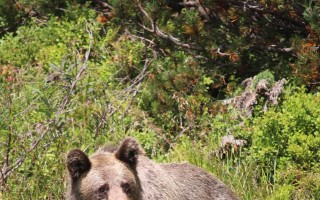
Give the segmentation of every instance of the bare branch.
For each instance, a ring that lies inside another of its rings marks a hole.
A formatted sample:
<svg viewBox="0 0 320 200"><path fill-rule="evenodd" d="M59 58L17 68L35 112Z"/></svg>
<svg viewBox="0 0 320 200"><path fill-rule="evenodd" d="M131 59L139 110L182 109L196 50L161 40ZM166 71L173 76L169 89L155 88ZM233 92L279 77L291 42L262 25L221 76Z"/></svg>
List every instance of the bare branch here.
<svg viewBox="0 0 320 200"><path fill-rule="evenodd" d="M173 43L178 46L182 47L186 49L199 50L203 50L202 48L191 45L186 43L182 43L179 39L174 37L171 35L160 30L156 23L157 22L153 20L142 6L141 4L138 4L138 6L140 10L147 19L149 20L151 28L149 28L145 26L140 24L140 25L143 29L147 31L155 34L162 38L167 40Z"/></svg>
<svg viewBox="0 0 320 200"><path fill-rule="evenodd" d="M130 33L126 28L125 33L132 38L136 39L140 39L141 41L145 41L149 43L151 46L155 46L156 45L153 41L146 38L140 36L134 35L131 33Z"/></svg>
<svg viewBox="0 0 320 200"><path fill-rule="evenodd" d="M180 137L187 131L195 125L194 123L187 126L188 127L183 128L175 138L174 140L176 140Z"/></svg>
<svg viewBox="0 0 320 200"><path fill-rule="evenodd" d="M50 121L45 123L41 123L38 125L44 126L44 124L47 124L47 129L43 130L43 131L35 142L32 143L31 147L18 158L14 163L9 166L10 165L4 165L1 170L0 177L0 181L3 182L17 169L24 163L24 161L28 154L36 148L40 142L49 131L48 127L55 121L51 120Z"/></svg>
<svg viewBox="0 0 320 200"><path fill-rule="evenodd" d="M142 82L144 78L149 72L147 70L150 65L151 64L153 60L150 60L146 59L145 62L144 66L141 72L135 79L133 82L133 83L129 88L131 87L132 89L135 85L136 89L132 91L134 92L133 93L131 99L124 112L121 118L122 119L124 118L133 102L133 101L137 94L140 88Z"/></svg>
<svg viewBox="0 0 320 200"><path fill-rule="evenodd" d="M283 93L283 88L286 81L285 79L280 80L276 82L275 82L273 86L267 80L263 79L258 82L255 88L253 88L253 78L249 78L245 80L241 83L246 87L244 91L241 95L233 97L234 98L224 100L221 102L225 105L234 105L235 108L239 110L244 117L252 117L253 107L257 104L259 96L262 96L266 98L265 100L264 111L266 111L268 103L273 103L271 104L275 105L279 102L278 101L279 96Z"/></svg>
<svg viewBox="0 0 320 200"><path fill-rule="evenodd" d="M70 88L68 95L64 98L63 103L59 110L57 114L57 117L63 111L68 103L69 103L70 97L74 91L76 85L81 76L85 70L87 66L87 63L89 59L89 57L91 50L93 39L92 31L90 29L87 24L86 28L90 39L89 46L89 48L87 50L85 54L85 57L82 63L82 66L79 71L71 85Z"/></svg>
<svg viewBox="0 0 320 200"><path fill-rule="evenodd" d="M222 137L219 149L213 152L213 155L220 158L220 159L224 159L234 153L239 153L241 148L244 148L248 143L246 140L242 139L235 139L233 135L232 134L228 134L228 135Z"/></svg>

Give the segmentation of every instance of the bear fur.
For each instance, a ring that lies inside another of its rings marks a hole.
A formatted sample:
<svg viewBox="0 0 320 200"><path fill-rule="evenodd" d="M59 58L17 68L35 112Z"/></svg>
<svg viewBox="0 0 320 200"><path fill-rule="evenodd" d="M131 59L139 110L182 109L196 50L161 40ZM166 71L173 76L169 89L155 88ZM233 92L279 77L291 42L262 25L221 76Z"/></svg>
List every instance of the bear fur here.
<svg viewBox="0 0 320 200"><path fill-rule="evenodd" d="M70 179L68 185L68 190L66 196L66 200L163 200L233 200L237 199L234 193L225 185L219 180L200 168L191 165L186 163L177 164L173 163L169 164L158 164L146 157L143 150L139 144L134 138L128 137L122 143L119 148L105 148L98 151L89 157L85 153L78 149L71 150L68 154L67 159L67 167Z"/></svg>

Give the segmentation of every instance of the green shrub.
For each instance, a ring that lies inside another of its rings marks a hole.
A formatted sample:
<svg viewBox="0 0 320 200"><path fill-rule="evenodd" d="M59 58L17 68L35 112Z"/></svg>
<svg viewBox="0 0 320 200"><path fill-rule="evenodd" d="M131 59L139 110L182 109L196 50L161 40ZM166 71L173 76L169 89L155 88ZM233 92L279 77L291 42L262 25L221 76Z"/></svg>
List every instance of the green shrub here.
<svg viewBox="0 0 320 200"><path fill-rule="evenodd" d="M88 26L98 40L100 39L99 35L100 25L92 20L87 20L87 18L91 19L95 17L95 12L89 11L84 7L81 12L79 11L76 23L68 20L68 15L66 15L64 20L60 20L57 18L53 17L44 25L39 25L36 21L32 22L27 26L23 26L18 29L15 34L10 33L4 36L0 41L0 64L10 64L18 68L30 66L40 66L46 69L50 68L50 64L60 65L63 58L76 54L77 51L83 51L87 46L89 42L89 37L85 26Z"/></svg>
<svg viewBox="0 0 320 200"><path fill-rule="evenodd" d="M272 167L276 161L276 163L279 168L285 168L291 165L297 165L300 169L310 170L319 165L318 161L320 158L320 125L320 95L316 94L307 94L302 91L296 92L288 92L285 96L282 105L276 108L272 108L260 117L255 118L253 121L253 133L252 135L254 156L264 165L267 167Z"/></svg>
<svg viewBox="0 0 320 200"><path fill-rule="evenodd" d="M252 139L252 146L250 150L251 155L247 159L256 161L267 173L271 174L270 180L275 186L287 188L280 193L274 195L286 195L291 189L291 185L295 186L292 193L297 196L309 191L308 196L315 197L319 192L319 181L316 181L314 186L312 186L308 173L312 173L317 174L313 177L319 177L320 143L320 94L306 94L303 89L291 88L287 92L281 105L270 109L265 113L258 117L252 119L252 132L250 132ZM291 171L295 169L296 174ZM281 184L287 184L287 187ZM279 192L279 188L275 192Z"/></svg>

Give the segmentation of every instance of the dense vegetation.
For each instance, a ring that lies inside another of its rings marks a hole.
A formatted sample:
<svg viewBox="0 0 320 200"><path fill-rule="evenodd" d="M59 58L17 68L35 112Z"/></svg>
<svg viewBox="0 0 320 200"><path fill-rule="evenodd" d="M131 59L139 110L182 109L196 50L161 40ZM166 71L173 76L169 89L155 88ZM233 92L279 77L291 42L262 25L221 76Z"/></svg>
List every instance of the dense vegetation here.
<svg viewBox="0 0 320 200"><path fill-rule="evenodd" d="M65 163L66 152L73 148L80 148L89 154L108 143L116 144L127 135L137 137L150 157L159 162L171 162L187 160L211 172L225 182L243 199L320 199L320 48L320 0L302 1L261 0L237 1L206 0L184 1L160 0L156 1L100 0L87 1L83 0L0 0L0 199L63 199L66 184ZM245 145L221 145L221 138L231 134Z"/></svg>

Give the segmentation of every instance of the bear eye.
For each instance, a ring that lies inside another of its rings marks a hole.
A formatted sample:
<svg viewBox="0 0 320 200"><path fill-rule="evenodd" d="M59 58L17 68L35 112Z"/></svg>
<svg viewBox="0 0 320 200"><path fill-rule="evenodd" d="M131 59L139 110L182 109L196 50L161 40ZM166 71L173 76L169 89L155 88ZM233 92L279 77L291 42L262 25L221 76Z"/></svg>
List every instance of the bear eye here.
<svg viewBox="0 0 320 200"><path fill-rule="evenodd" d="M131 188L129 183L125 182L126 183L122 183L121 186L124 192L128 194L131 192Z"/></svg>
<svg viewBox="0 0 320 200"><path fill-rule="evenodd" d="M99 193L107 193L109 189L109 185L107 184L103 184L105 185L100 186L98 190Z"/></svg>

